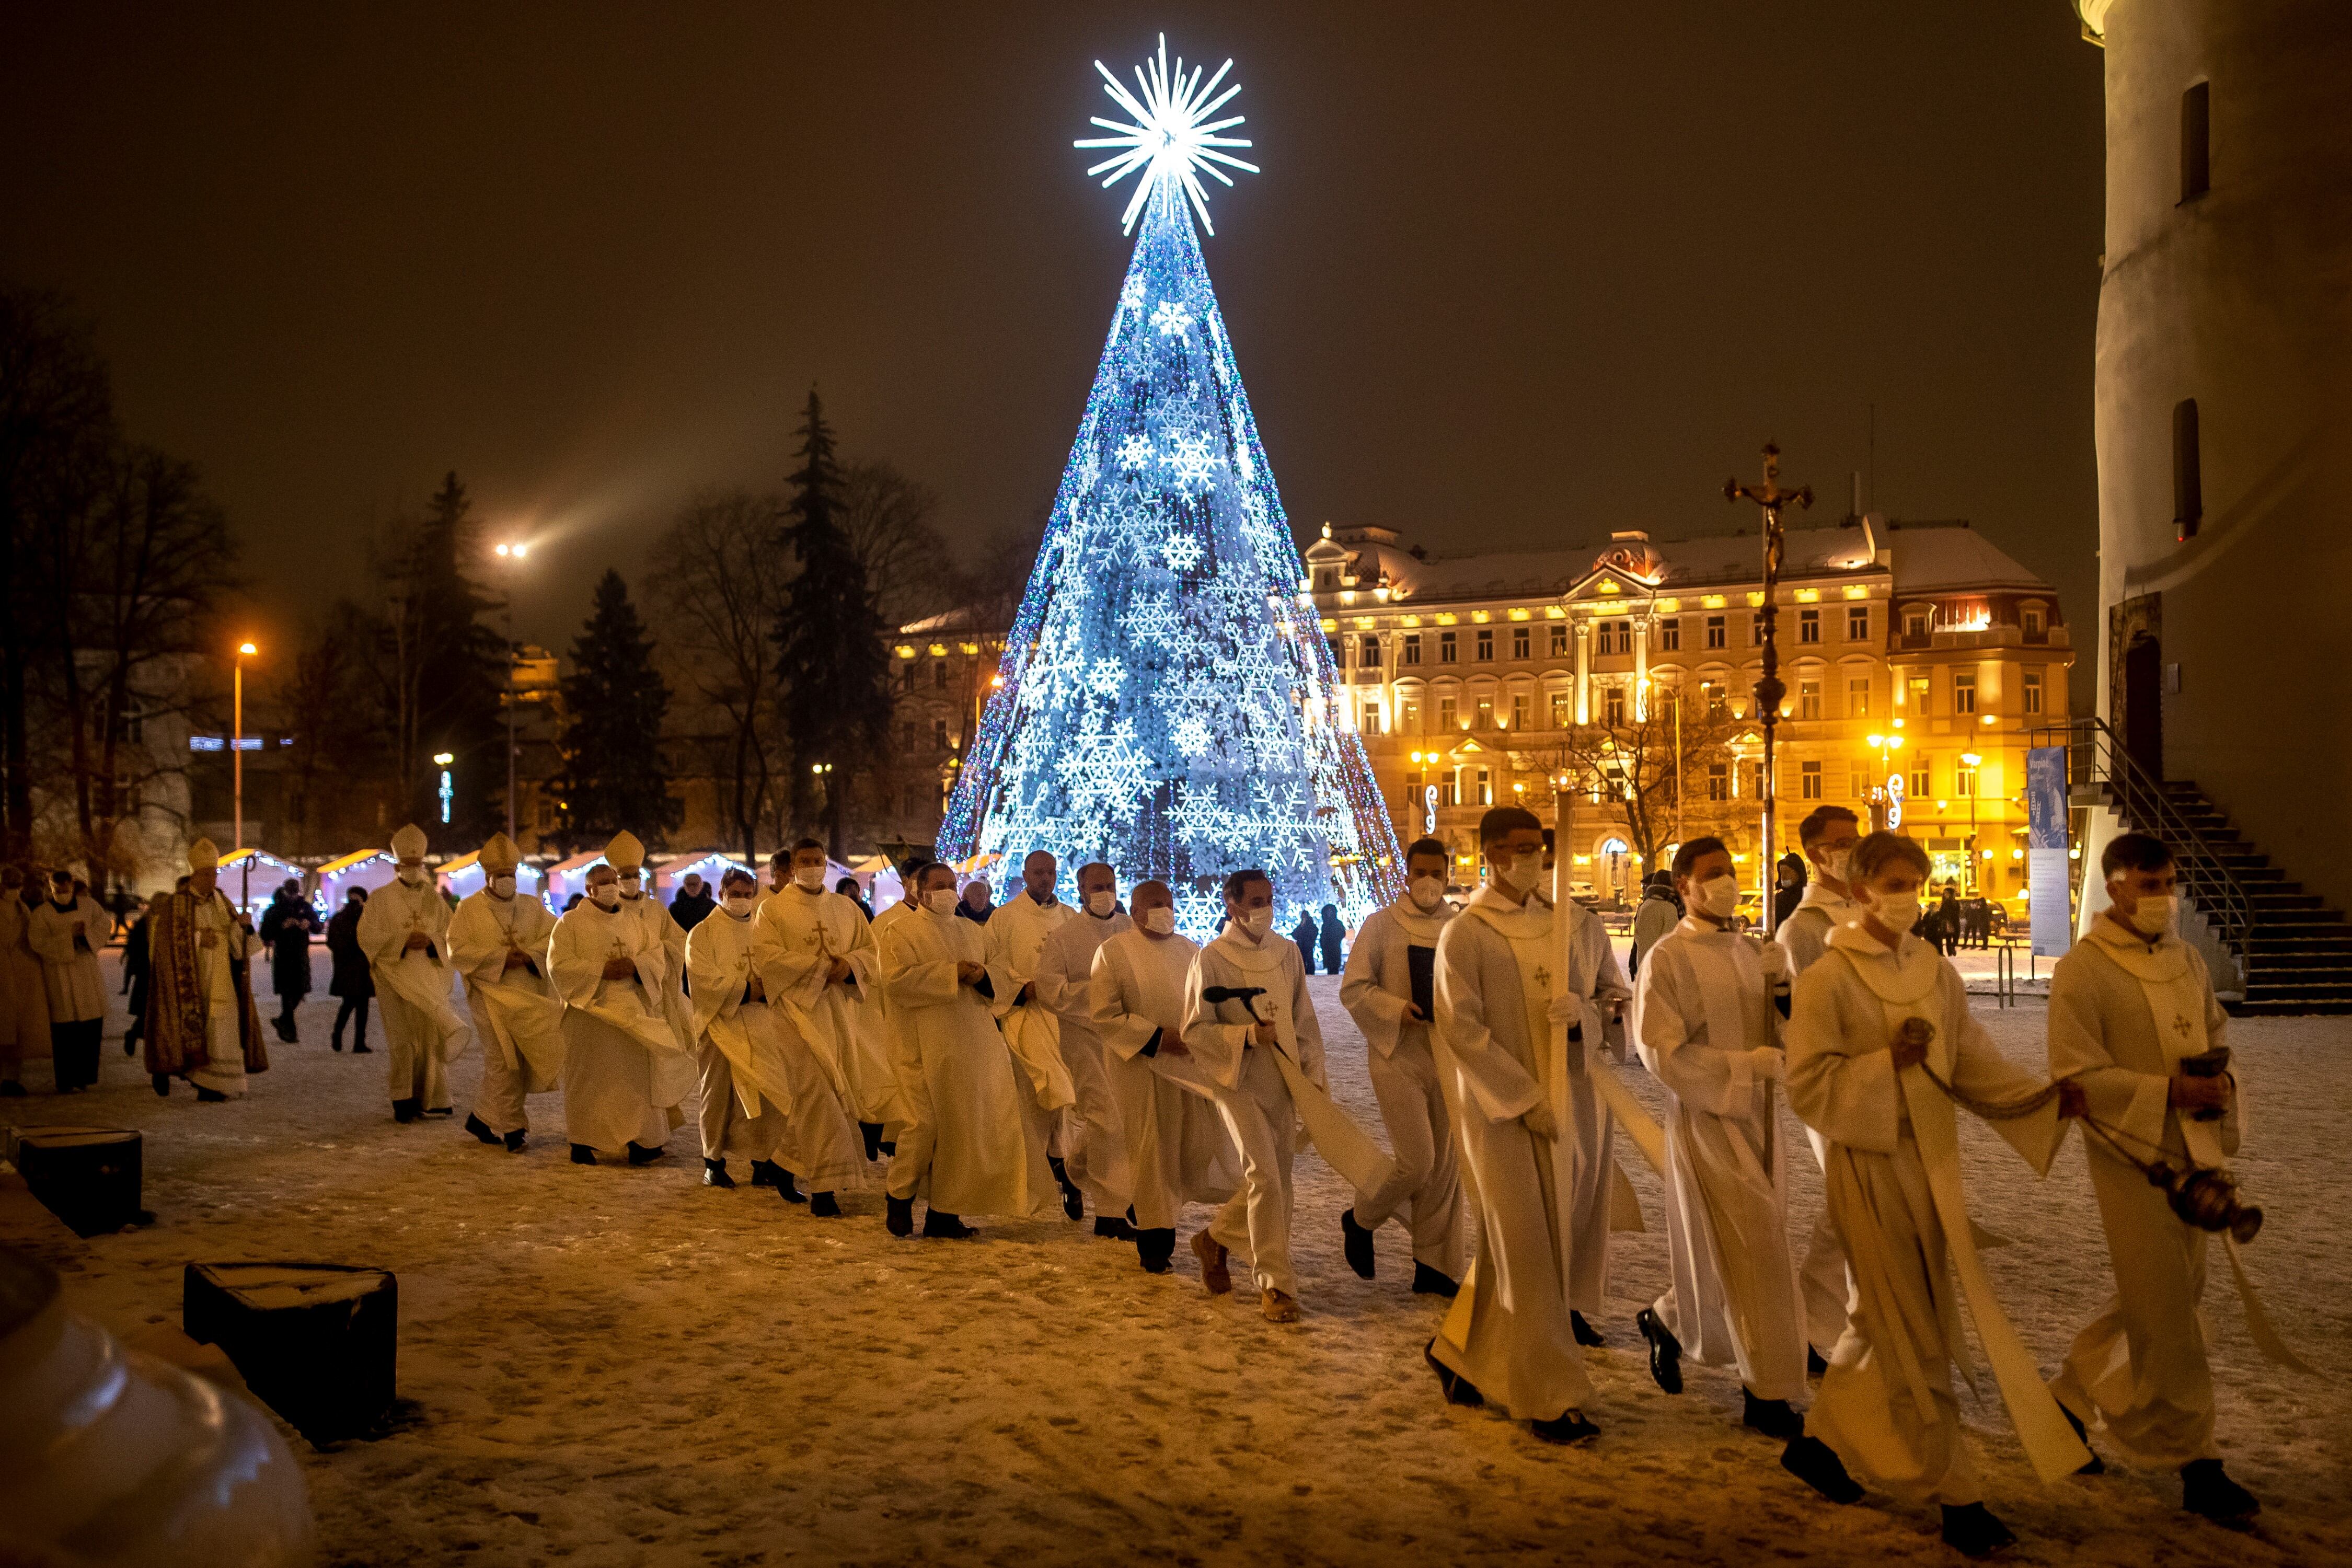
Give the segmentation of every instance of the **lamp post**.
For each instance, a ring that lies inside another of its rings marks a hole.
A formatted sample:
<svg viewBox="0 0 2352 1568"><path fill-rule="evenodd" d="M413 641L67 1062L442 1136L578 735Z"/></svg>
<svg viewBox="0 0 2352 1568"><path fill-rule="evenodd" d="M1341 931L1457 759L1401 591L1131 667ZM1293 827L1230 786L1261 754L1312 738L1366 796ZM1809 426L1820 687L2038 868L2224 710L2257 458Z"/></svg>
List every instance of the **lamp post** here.
<svg viewBox="0 0 2352 1568"><path fill-rule="evenodd" d="M244 850L242 811L242 679L245 658L257 655L257 644L246 640L238 645L234 664L232 734L230 743L233 774L233 836L236 850ZM240 869L241 876L240 910L248 904L251 856L241 856Z"/></svg>
<svg viewBox="0 0 2352 1568"><path fill-rule="evenodd" d="M517 788L517 695L514 674L517 654L513 625L513 589L510 583L505 596L504 617L506 648L506 681L507 756L505 802L506 835L512 841L516 827L515 803ZM528 554L528 542L502 542L494 547L497 558L517 563Z"/></svg>
<svg viewBox="0 0 2352 1568"><path fill-rule="evenodd" d="M1968 840L1971 885L1979 881L1979 858L1977 843L1977 805L1979 777L1977 772L1983 759L1978 752L1962 752L1960 760L1969 772L1969 794L1970 812L1970 831Z"/></svg>
<svg viewBox="0 0 2352 1568"><path fill-rule="evenodd" d="M1727 500L1750 500L1760 506L1763 515L1761 621L1762 674L1753 689L1763 727L1760 795L1762 849L1760 855L1761 928L1768 936L1774 928L1771 891L1772 864L1777 858L1775 732L1787 688L1778 676L1776 589L1785 542L1780 518L1781 508L1792 504L1801 510L1809 509L1813 498L1809 485L1788 490L1779 484L1779 447L1769 440L1763 448L1763 483L1759 487L1746 487L1734 479L1727 480L1723 492Z"/></svg>

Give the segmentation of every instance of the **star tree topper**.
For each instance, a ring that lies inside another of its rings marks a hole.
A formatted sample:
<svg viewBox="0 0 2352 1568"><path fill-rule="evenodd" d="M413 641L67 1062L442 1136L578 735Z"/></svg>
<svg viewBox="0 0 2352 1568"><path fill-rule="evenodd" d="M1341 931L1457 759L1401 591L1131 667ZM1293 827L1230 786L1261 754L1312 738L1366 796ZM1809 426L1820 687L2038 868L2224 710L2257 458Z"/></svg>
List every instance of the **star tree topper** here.
<svg viewBox="0 0 2352 1568"><path fill-rule="evenodd" d="M1237 83L1217 90L1234 64L1230 58L1202 85L1202 68L1195 66L1188 76L1181 55L1171 71L1163 33L1156 55L1134 69L1139 92L1131 93L1098 59L1095 64L1114 103L1132 118L1129 122L1091 116L1091 123L1115 134L1075 141L1077 149L1121 149L1086 173L1101 176L1104 189L1141 170L1141 177L1123 216L1123 233L1129 233L1160 182L1176 182L1184 189L1206 232L1214 235L1199 174L1203 172L1232 188L1234 182L1218 164L1253 174L1258 167L1216 149L1251 147L1251 141L1216 134L1244 122L1241 114L1215 121L1208 119L1241 90Z"/></svg>

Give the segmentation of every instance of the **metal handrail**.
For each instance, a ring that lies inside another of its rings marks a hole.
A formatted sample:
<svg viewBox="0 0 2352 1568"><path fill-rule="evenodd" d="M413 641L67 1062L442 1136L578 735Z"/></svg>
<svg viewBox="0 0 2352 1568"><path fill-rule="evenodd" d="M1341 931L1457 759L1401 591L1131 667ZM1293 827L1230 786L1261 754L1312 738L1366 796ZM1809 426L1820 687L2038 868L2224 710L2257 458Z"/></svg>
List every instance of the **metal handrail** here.
<svg viewBox="0 0 2352 1568"><path fill-rule="evenodd" d="M2131 755L2105 721L2091 716L2034 729L2031 741L2037 746L2062 743L2067 747L2070 792L2078 784L2105 784L2113 791L2118 809L2135 830L2156 835L2174 849L2179 882L2221 939L2237 952L2242 967L2252 967L2251 939L2258 920L2254 904L2242 883L2164 792L2163 784ZM2063 742L2043 738L2063 735Z"/></svg>

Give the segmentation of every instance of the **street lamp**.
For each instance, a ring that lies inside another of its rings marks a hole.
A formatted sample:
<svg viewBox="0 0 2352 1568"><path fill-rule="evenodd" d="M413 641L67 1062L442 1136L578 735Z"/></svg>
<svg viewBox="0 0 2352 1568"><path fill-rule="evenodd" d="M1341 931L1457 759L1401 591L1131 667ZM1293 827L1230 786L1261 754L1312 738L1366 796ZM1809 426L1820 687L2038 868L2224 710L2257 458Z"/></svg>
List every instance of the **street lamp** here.
<svg viewBox="0 0 2352 1568"><path fill-rule="evenodd" d="M242 816L242 680L245 658L257 655L257 644L247 639L238 645L234 665L233 686L233 718L230 745L233 773L233 839L238 851L244 849ZM242 858L240 909L248 903L251 856Z"/></svg>
<svg viewBox="0 0 2352 1568"><path fill-rule="evenodd" d="M1978 881L1978 859L1976 841L1977 832L1978 769L1983 759L1979 753L1969 752L1961 754L1960 761L1969 772L1969 794L1970 812L1970 832L1969 837L1970 879L1972 885Z"/></svg>
<svg viewBox="0 0 2352 1568"><path fill-rule="evenodd" d="M517 655L513 621L513 586L509 584L505 596L504 617L506 648L506 678L507 758L505 807L507 837L513 840L516 827L515 805L517 790L517 693L514 676ZM505 542L496 544L494 553L499 560L520 563L526 556L530 547L527 542Z"/></svg>

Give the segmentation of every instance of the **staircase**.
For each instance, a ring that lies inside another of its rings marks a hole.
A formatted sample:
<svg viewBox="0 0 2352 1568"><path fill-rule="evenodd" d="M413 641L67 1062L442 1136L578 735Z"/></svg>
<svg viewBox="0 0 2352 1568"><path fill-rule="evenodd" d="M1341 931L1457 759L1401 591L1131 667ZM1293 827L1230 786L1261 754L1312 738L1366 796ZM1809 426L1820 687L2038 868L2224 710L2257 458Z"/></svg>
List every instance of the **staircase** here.
<svg viewBox="0 0 2352 1568"><path fill-rule="evenodd" d="M2118 803L2127 825L2168 838L2182 868L2184 883L2221 882L2242 891L2249 918L2228 943L2238 954L2245 977L2244 999L2230 1010L2243 1015L2352 1014L2352 923L2277 868L2191 781L2163 782L2163 823L2135 821L2127 798ZM2193 830L2186 836L2171 831L2181 825Z"/></svg>

